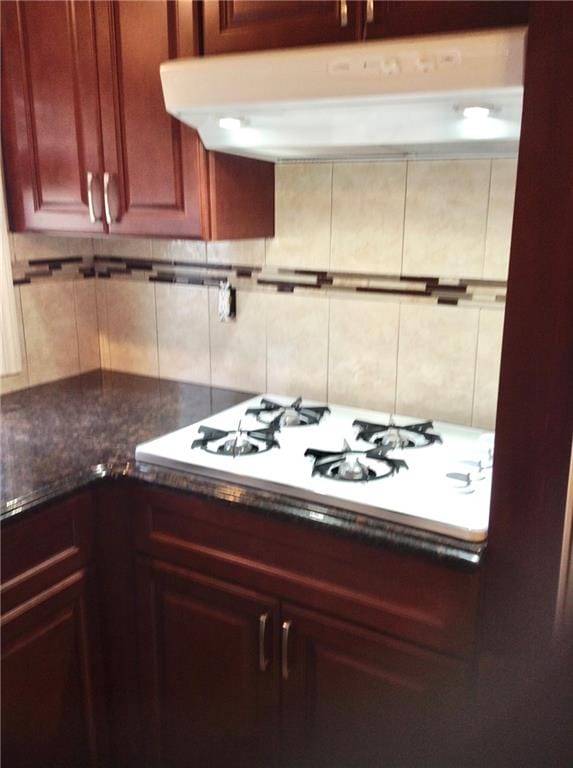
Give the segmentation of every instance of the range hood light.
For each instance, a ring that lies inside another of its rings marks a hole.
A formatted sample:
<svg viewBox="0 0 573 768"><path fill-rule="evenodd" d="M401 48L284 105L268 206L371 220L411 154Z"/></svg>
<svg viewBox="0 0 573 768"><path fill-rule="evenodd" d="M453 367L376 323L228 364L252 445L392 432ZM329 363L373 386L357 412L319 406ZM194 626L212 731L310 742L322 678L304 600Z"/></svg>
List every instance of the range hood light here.
<svg viewBox="0 0 573 768"><path fill-rule="evenodd" d="M464 118L472 120L482 120L486 119L491 116L492 110L490 107L475 105L477 106L468 106L462 109L462 113Z"/></svg>
<svg viewBox="0 0 573 768"><path fill-rule="evenodd" d="M235 117L226 116L219 119L218 122L219 127L226 130L237 130L241 128L246 123L243 119Z"/></svg>

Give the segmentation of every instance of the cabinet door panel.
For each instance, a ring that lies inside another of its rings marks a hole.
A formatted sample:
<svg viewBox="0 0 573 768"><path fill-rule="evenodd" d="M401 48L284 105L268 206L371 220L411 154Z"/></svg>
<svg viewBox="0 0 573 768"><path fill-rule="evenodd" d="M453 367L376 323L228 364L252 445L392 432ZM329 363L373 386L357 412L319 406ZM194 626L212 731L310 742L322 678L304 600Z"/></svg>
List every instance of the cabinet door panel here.
<svg viewBox="0 0 573 768"><path fill-rule="evenodd" d="M28 602L4 615L2 622L2 762L14 768L36 766L97 766L101 762L100 741L102 723L100 718L99 683L93 637L89 623L89 603L84 572L79 571Z"/></svg>
<svg viewBox="0 0 573 768"><path fill-rule="evenodd" d="M204 25L204 54L211 54L266 49L334 42L352 41L359 38L360 12L360 2L353 0L343 3L338 0L228 0L203 3ZM347 16L345 24L342 12L343 7L347 7Z"/></svg>
<svg viewBox="0 0 573 768"><path fill-rule="evenodd" d="M202 237L208 236L207 178L204 151L196 133L168 115L164 105L159 70L160 64L168 59L194 55L195 48L192 4L186 0L150 0L131 2L101 2L97 4L97 21L102 117L105 153L105 171L109 173L108 194L111 232L115 233Z"/></svg>
<svg viewBox="0 0 573 768"><path fill-rule="evenodd" d="M282 732L285 750L285 766L329 767L423 765L426 752L424 729L439 720L437 702L448 712L462 692L467 692L468 671L465 665L419 648L286 603L283 607L283 620L291 623L285 660L288 676L283 682L283 713ZM404 759L410 745L419 750ZM413 733L418 743L411 745Z"/></svg>
<svg viewBox="0 0 573 768"><path fill-rule="evenodd" d="M87 173L94 173L94 206L97 217L101 214L101 131L98 103L95 32L92 2L61 2L48 0L44 2L2 2L2 128L8 204L11 228L17 231L28 229L102 232L102 222L90 222L88 206Z"/></svg>
<svg viewBox="0 0 573 768"><path fill-rule="evenodd" d="M373 20L366 24L366 38L397 37L490 28L526 24L528 15L528 2L511 2L463 0L420 0L374 0Z"/></svg>
<svg viewBox="0 0 573 768"><path fill-rule="evenodd" d="M256 593L179 568L141 558L138 564L138 611L140 618L141 671L148 766L167 766L272 766L276 747L276 714L278 710L278 676L276 667L277 621L276 602ZM265 660L269 662L264 672L259 667L259 617L267 615L264 648Z"/></svg>

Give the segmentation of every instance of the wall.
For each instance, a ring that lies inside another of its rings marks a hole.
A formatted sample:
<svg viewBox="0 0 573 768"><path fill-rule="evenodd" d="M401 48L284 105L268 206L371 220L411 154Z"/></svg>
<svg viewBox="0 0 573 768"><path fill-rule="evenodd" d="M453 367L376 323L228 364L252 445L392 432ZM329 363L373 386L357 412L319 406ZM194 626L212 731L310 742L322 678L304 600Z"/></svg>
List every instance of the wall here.
<svg viewBox="0 0 573 768"><path fill-rule="evenodd" d="M371 163L295 164L277 166L275 239L221 243L104 238L89 240L13 236L15 263L25 269L30 256L98 255L97 270L112 279L62 281L62 277L19 287L28 371L12 386L31 384L98 366L98 352L102 367L252 391L268 391L494 427L503 315L500 288L506 279L515 181L515 160L486 160ZM224 264L234 269L232 282L238 286L238 319L225 325L217 320L217 290L212 286L157 282L175 260L215 280ZM445 290L462 286L461 300L414 295L404 289L419 283L404 281L393 294L399 276L431 278ZM94 331L99 334L99 351L94 343ZM115 257L110 273L106 257Z"/></svg>

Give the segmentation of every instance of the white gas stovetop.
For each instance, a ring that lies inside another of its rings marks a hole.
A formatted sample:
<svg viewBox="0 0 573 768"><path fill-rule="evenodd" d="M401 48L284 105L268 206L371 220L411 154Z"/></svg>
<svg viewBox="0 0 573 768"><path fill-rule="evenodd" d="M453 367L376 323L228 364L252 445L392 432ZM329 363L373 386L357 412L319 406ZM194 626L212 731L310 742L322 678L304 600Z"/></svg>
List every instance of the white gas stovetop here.
<svg viewBox="0 0 573 768"><path fill-rule="evenodd" d="M240 426L241 430L265 430L265 426L246 410L260 405L263 398L285 406L292 404L293 398L262 394L201 421L138 446L136 452L136 460L175 469L192 471L222 480L233 481L252 487L281 492L305 500L317 502L469 541L483 541L487 535L490 501L493 435L478 429L435 421L429 432L440 435L442 441L414 448L393 448L387 451L388 459L405 461L408 467L370 459L363 454L351 453L344 469L357 470L356 463L387 476L368 481L339 480L313 472L315 458L304 455L307 448L323 450L335 454L343 450L345 442L352 451L360 452L376 450L376 445L357 438L358 428L352 425L355 420L387 425L392 418L389 414L330 404L318 424L281 427L272 435L277 444L264 451L265 443L254 439L260 449L256 453L235 455L216 452L218 447L228 443L235 447L233 432ZM206 437L200 427L232 432L225 438L207 443L212 452L191 444ZM393 416L395 426L416 424L425 420L409 417ZM420 443L426 441L417 434L405 431L399 433ZM324 466L340 467L334 456L334 463L326 458ZM276 412L264 412L263 418L271 422ZM303 405L318 406L322 404L305 400Z"/></svg>

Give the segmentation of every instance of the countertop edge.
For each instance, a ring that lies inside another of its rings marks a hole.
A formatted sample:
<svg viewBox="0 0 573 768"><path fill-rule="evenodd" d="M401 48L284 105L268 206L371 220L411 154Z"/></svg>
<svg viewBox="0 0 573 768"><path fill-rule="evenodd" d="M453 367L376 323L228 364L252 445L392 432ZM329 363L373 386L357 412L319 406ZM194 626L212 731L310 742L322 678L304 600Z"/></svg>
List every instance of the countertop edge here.
<svg viewBox="0 0 573 768"><path fill-rule="evenodd" d="M235 482L225 482L194 473L172 470L128 459L115 459L86 468L82 471L45 485L41 490L3 503L0 507L0 520L3 525L18 518L24 513L30 512L61 497L84 489L106 479L138 481L178 492L185 492L228 503L237 504L280 519L293 521L372 544L421 554L442 561L472 569L481 565L487 542L465 542L435 533L321 504L304 502L287 495L251 488Z"/></svg>

